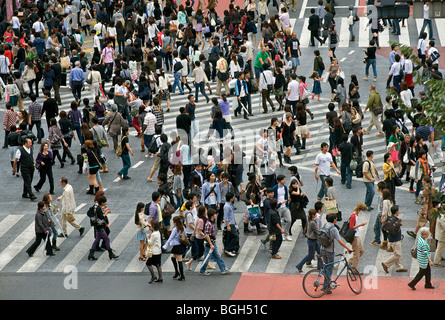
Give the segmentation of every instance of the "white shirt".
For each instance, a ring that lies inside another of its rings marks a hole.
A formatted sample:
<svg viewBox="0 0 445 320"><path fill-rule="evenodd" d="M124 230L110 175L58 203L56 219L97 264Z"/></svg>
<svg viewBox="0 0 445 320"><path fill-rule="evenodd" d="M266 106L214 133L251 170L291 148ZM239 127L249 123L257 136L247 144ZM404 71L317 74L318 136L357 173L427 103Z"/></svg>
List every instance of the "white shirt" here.
<svg viewBox="0 0 445 320"><path fill-rule="evenodd" d="M438 52L438 50L434 47L430 47L432 48L428 49L427 53L430 58L433 52ZM433 60L433 64L439 65L438 64L439 62L437 58L434 62Z"/></svg>
<svg viewBox="0 0 445 320"><path fill-rule="evenodd" d="M280 203L285 200L285 190L284 186L280 187L278 185L277 192L277 202Z"/></svg>
<svg viewBox="0 0 445 320"><path fill-rule="evenodd" d="M333 161L332 158L331 154L328 152L327 151L324 155L321 151L316 157L315 162L316 166L318 163L318 175L322 175L329 176L330 174L330 170L331 162Z"/></svg>
<svg viewBox="0 0 445 320"><path fill-rule="evenodd" d="M417 49L421 49L421 52L423 56L427 50L426 42L427 41L423 39L419 39L417 47Z"/></svg>
<svg viewBox="0 0 445 320"><path fill-rule="evenodd" d="M36 21L32 26L33 29L37 32L41 32L45 31L45 28L42 22L40 21Z"/></svg>
<svg viewBox="0 0 445 320"><path fill-rule="evenodd" d="M15 158L19 161L21 157L21 153L20 149L17 149L16 153ZM23 147L25 150L26 151L30 154L31 154L31 149L24 146Z"/></svg>
<svg viewBox="0 0 445 320"><path fill-rule="evenodd" d="M423 18L426 19L430 19L429 16L429 6L425 4L424 3L423 10Z"/></svg>
<svg viewBox="0 0 445 320"><path fill-rule="evenodd" d="M12 17L12 28L15 29L19 29L21 25L20 23L20 19L19 21L18 17L14 17L16 16Z"/></svg>
<svg viewBox="0 0 445 320"><path fill-rule="evenodd" d="M405 73L408 74L412 74L413 70L413 64L411 60L409 59L405 60L404 60L403 64Z"/></svg>
<svg viewBox="0 0 445 320"><path fill-rule="evenodd" d="M389 74L389 75L398 76L399 76L400 71L401 67L401 63L399 62L395 62L391 67Z"/></svg>
<svg viewBox="0 0 445 320"><path fill-rule="evenodd" d="M299 82L296 80L292 80L288 85L288 91L290 91L289 95L288 100L292 101L296 101L299 100Z"/></svg>

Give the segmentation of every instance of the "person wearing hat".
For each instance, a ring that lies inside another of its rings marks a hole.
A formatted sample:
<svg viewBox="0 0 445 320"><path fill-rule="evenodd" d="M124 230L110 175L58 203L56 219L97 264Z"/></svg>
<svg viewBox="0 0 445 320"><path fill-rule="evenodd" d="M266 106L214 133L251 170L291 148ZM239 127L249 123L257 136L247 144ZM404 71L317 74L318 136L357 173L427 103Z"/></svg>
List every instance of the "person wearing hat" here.
<svg viewBox="0 0 445 320"><path fill-rule="evenodd" d="M275 108L273 103L270 97L270 93L273 89L274 79L274 75L271 69L271 65L267 62L263 64L263 70L261 73L259 81L259 89L261 93L262 97L262 99L263 113L267 113L267 107L266 100L268 101L271 106L273 112L274 110L275 112Z"/></svg>

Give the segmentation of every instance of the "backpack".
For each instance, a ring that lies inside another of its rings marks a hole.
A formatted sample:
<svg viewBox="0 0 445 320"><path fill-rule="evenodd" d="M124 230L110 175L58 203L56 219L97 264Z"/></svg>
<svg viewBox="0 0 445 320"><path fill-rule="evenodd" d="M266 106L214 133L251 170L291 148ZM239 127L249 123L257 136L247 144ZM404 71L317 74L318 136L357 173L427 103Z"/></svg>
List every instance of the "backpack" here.
<svg viewBox="0 0 445 320"><path fill-rule="evenodd" d="M124 138L125 137L122 137L117 147L115 152L118 157L121 157L123 152L123 147L122 142Z"/></svg>
<svg viewBox="0 0 445 320"><path fill-rule="evenodd" d="M97 217L96 213L97 205L98 204L95 204L89 208L87 212L87 215L90 219L90 225L92 226L96 223Z"/></svg>
<svg viewBox="0 0 445 320"><path fill-rule="evenodd" d="M344 222L342 227L339 232L342 237L349 243L352 243L354 239L355 234L355 230L350 228L349 226L350 222L350 219L347 219L349 220Z"/></svg>
<svg viewBox="0 0 445 320"><path fill-rule="evenodd" d="M317 239L320 245L326 248L327 247L328 247L332 244L333 240L331 237L330 230L336 226L332 225L331 227L327 227L327 224L325 224L317 233Z"/></svg>
<svg viewBox="0 0 445 320"><path fill-rule="evenodd" d="M394 217L390 216L384 223L382 226L382 228L388 232L393 235L397 235L400 230L402 225L399 219L397 219Z"/></svg>

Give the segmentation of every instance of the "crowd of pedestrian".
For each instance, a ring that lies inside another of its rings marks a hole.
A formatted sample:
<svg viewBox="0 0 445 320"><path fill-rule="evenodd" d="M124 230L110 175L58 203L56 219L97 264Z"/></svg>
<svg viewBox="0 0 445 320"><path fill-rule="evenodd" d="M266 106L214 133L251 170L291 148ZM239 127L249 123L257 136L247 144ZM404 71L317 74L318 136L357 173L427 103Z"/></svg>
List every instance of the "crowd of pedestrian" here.
<svg viewBox="0 0 445 320"><path fill-rule="evenodd" d="M145 261L151 275L150 283L163 281L160 254L169 251L177 280L185 280L184 264L189 271L194 261L203 260L199 273L209 276L209 256L215 259L222 274L229 272L220 254L220 250L228 257L236 257L240 250L238 224L235 218L235 200L246 203L242 229L247 233L268 234L261 242L264 248L269 241L271 258L280 259L279 251L282 241L292 241L292 225L299 220L307 238L309 253L296 267L299 271L314 258L315 251L330 260L334 247L319 247L317 237L325 202L330 201L337 209L335 220L340 218L338 206L340 202L331 177L331 166L347 189L353 188L353 175L363 179L366 189L365 201L357 205L349 220L351 229L356 229L351 263L356 268L365 250L359 236L360 212L371 211L376 181L381 201L374 228L375 243L395 256L382 264L386 272L394 263L399 271L406 271L401 264L401 237L387 232L384 226L387 220L400 220L395 191L405 175L417 204L422 205L415 231L409 233L424 251L424 227L429 223L429 233L440 242L443 236L435 230L443 228L433 215L433 201L444 185L444 173L440 182L434 180L434 173L443 163L443 130L434 119L426 124L423 106L418 101L432 95L426 83L415 95L413 58L393 45L389 58L388 89L393 89L383 100L374 83L370 84L366 104L356 74L352 74L348 83L335 52L339 41L333 2L320 0L317 10L311 9L309 28L312 47L316 38L322 44L329 40L328 63L316 49L312 58L303 58L299 39L289 22L289 3L273 1L277 11L274 15L264 0L237 5L232 1L219 17L214 0L176 4L176 1L113 1L108 4L92 1L39 1L35 4L23 1L14 13L10 23L4 19L0 27L4 42L0 52L0 77L6 106L4 116L4 149L9 147L12 174L23 177L23 198L37 199L33 189L39 194L48 178L50 189L38 206L36 217L36 241L26 252L31 256L45 238L47 255L55 255L57 237L67 237L66 221L82 234L85 228L76 223L74 192L66 177L59 179L64 191L57 201L61 202L62 232L58 236L51 202L55 189L52 169L57 158L62 169L68 157L88 179L88 193L96 197L88 213L96 235L87 259L95 261L94 252L106 248L111 259L118 258L110 246L107 200L101 178L108 170L105 154L113 141L112 149L122 160L122 168L117 174L121 180L130 180L131 157L134 153L129 133L132 126L136 129L142 151L153 163L147 180L159 185L148 204L138 203L135 216L141 261ZM326 120L329 131L315 160L315 180L320 184L314 209L306 211L309 201L296 165L292 163L292 148L297 156L305 151L311 135L308 124L315 119L308 105L322 94L322 85L328 82L331 89ZM229 135L235 140L232 112L248 120L253 116L252 95L261 94L263 113L277 112L260 128L251 159L238 144L226 148L222 143ZM432 34L427 47L423 27L418 46L423 74L443 82L438 66L438 54ZM193 141L200 132L195 115L200 92L211 109L210 125L205 130L207 139L215 138L216 144L210 150L196 149ZM364 81L368 81L369 67L373 67L373 82L377 81L376 52L379 47L377 31L366 49ZM172 94L184 95L186 89L188 94L176 118L176 131L167 132L163 129L165 118L176 111L170 104ZM363 142L374 126L386 147L384 155L363 148ZM71 87L73 98L69 112L61 111L60 86ZM305 64L313 62L313 73L307 76L297 73L304 59ZM93 53L88 55L84 39L87 35L93 38ZM276 172L276 168L289 164L290 178ZM77 160L70 150L74 140L81 144ZM220 229L223 233L223 248L218 248L215 237ZM352 26L358 18L352 7L347 23ZM375 156L384 158L383 168L377 168L373 160ZM210 82L216 82L216 97L211 97ZM33 186L34 169L39 171L40 181ZM363 124L367 111L371 114L368 128ZM412 122L412 133L408 131L405 116ZM40 92L45 98L43 106L37 102ZM306 79L313 79L312 91ZM350 26L351 42L356 39ZM248 162L249 170L244 170L244 161ZM333 230L332 239L340 240ZM45 114L47 127L41 124ZM53 232L52 245L47 241ZM193 78L194 93L189 81ZM234 106L227 97L234 97Z"/></svg>

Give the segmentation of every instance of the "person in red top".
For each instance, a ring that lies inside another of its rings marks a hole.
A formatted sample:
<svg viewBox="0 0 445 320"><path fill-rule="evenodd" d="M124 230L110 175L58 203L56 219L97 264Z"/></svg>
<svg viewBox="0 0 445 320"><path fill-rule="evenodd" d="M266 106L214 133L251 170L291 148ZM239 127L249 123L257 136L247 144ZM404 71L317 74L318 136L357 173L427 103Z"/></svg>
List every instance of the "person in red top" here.
<svg viewBox="0 0 445 320"><path fill-rule="evenodd" d="M359 236L359 232L358 228L366 225L366 222L358 224L358 215L363 211L367 210L367 206L363 203L359 203L355 208L353 213L351 215L349 223L349 226L351 229L355 229L356 232L352 244L353 255L349 262L353 267L357 269L360 257L364 254L364 249L361 240Z"/></svg>
<svg viewBox="0 0 445 320"><path fill-rule="evenodd" d="M11 50L10 51L11 47L9 44L5 44L3 47L5 51L4 56L8 58L10 63L11 66L13 62L13 54Z"/></svg>

